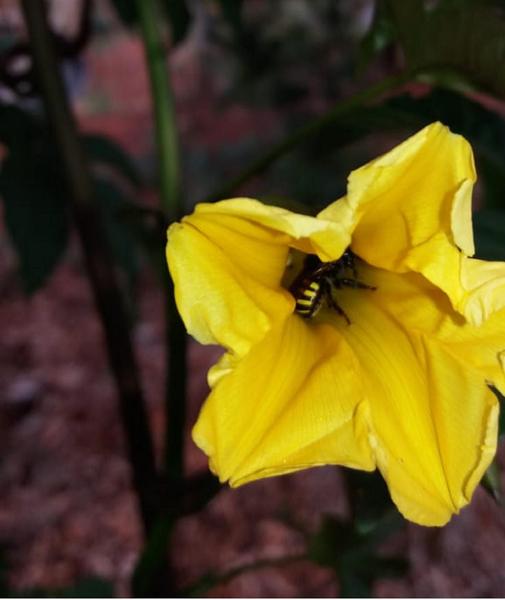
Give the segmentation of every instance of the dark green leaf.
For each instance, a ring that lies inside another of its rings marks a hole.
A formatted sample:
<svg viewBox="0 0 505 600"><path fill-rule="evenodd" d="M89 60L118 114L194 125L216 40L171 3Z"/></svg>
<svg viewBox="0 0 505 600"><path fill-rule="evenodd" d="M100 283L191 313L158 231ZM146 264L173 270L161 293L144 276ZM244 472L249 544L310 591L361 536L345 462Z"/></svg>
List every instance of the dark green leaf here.
<svg viewBox="0 0 505 600"><path fill-rule="evenodd" d="M127 204L126 198L119 188L107 181L99 179L95 183L95 187L98 207L102 216L106 234L115 259L117 263L132 282L139 269L139 260L136 242L128 226L121 218L122 212Z"/></svg>
<svg viewBox="0 0 505 600"><path fill-rule="evenodd" d="M489 387L493 393L494 393L500 404L499 420L498 425L498 432L501 438L505 433L505 398L494 386L490 385Z"/></svg>
<svg viewBox="0 0 505 600"><path fill-rule="evenodd" d="M382 557L377 552L378 546L405 524L398 512L386 508L386 512L378 508L377 513L382 512L382 516L368 522L366 529L356 521L344 521L330 517L325 518L318 532L309 539L308 548L308 557L319 565L334 569L339 579L341 588L340 593L341 597L366 597L370 595L372 582L376 579L382 577L392 577L404 574L409 565L400 557ZM375 499L371 497L366 500L369 504L373 505Z"/></svg>
<svg viewBox="0 0 505 600"><path fill-rule="evenodd" d="M70 587L55 591L55 595L58 597L67 598L89 598L112 597L114 596L114 589L112 583L100 578L87 578Z"/></svg>
<svg viewBox="0 0 505 600"><path fill-rule="evenodd" d="M343 474L346 478L346 482L349 492L354 514L355 526L358 532L365 534L373 530L381 520L386 512L391 509L391 501L389 492L383 478L378 472L370 473L362 472L355 470L345 470Z"/></svg>
<svg viewBox="0 0 505 600"><path fill-rule="evenodd" d="M505 261L505 211L494 209L484 209L474 214L473 218L476 253L477 257L484 260L498 260Z"/></svg>
<svg viewBox="0 0 505 600"><path fill-rule="evenodd" d="M481 484L484 488L498 504L502 504L501 476L500 468L497 462L493 461L487 470L482 479Z"/></svg>
<svg viewBox="0 0 505 600"><path fill-rule="evenodd" d="M426 9L423 0L387 0L397 30L410 67L434 72L449 69L455 70L468 78L471 82L500 96L505 97L505 15L493 2L441 2L432 9Z"/></svg>
<svg viewBox="0 0 505 600"><path fill-rule="evenodd" d="M67 244L69 223L67 214L65 184L57 167L58 163L55 156L41 139L27 139L24 147L19 141L11 147L9 155L3 163L0 173L0 193L4 202L5 223L10 237L18 255L22 280L26 293L33 293L42 286L63 256Z"/></svg>
<svg viewBox="0 0 505 600"><path fill-rule="evenodd" d="M236 36L240 36L244 29L242 18L243 0L219 0L219 2L223 16L232 28Z"/></svg>
<svg viewBox="0 0 505 600"><path fill-rule="evenodd" d="M454 133L459 133L469 140L476 155L478 176L483 183L483 200L486 207L505 207L505 120L498 114L461 94L446 90L436 90L426 96L420 98L404 95L391 99L382 105L354 111L343 120L334 123L327 127L306 146L307 154L318 164L332 152L358 139L376 131L402 131L413 132L434 121L438 120L449 126Z"/></svg>
<svg viewBox="0 0 505 600"><path fill-rule="evenodd" d="M91 577L82 580L71 586L64 588L39 588L25 589L18 591L11 590L7 597L18 598L93 598L114 597L114 589L112 583L100 578Z"/></svg>
<svg viewBox="0 0 505 600"><path fill-rule="evenodd" d="M164 0L163 6L168 16L171 25L172 37L172 43L175 45L182 41L185 37L189 28L191 21L191 15L188 9L186 0Z"/></svg>
<svg viewBox="0 0 505 600"><path fill-rule="evenodd" d="M105 165L115 169L135 186L139 186L142 182L136 167L130 157L119 145L109 138L104 136L93 134L83 135L82 140L84 144L91 162Z"/></svg>
<svg viewBox="0 0 505 600"><path fill-rule="evenodd" d="M135 0L112 0L112 3L117 13L124 25L128 27L135 27L138 23L138 15L135 4Z"/></svg>

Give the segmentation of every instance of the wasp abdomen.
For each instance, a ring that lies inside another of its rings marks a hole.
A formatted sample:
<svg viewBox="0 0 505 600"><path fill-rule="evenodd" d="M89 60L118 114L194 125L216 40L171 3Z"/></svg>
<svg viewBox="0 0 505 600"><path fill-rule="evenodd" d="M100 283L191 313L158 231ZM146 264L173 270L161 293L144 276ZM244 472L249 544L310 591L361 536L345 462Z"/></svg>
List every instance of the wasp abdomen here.
<svg viewBox="0 0 505 600"><path fill-rule="evenodd" d="M315 315L321 304L321 286L319 282L312 280L305 280L300 287L296 289L294 295L296 303L295 311L303 317L310 318Z"/></svg>

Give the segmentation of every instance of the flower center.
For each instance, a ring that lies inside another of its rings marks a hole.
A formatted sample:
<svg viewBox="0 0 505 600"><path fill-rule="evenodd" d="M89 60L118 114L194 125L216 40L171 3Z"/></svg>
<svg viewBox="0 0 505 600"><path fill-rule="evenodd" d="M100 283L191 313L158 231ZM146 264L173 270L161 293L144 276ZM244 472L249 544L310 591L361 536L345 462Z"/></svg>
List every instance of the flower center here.
<svg viewBox="0 0 505 600"><path fill-rule="evenodd" d="M357 280L357 270L356 257L348 248L338 260L323 263L316 255L308 255L304 258L302 269L294 279L288 289L296 300L295 312L306 319L314 318L324 304L334 310L346 320L347 324L350 324L350 320L335 298L335 290L347 287L373 290L375 288Z"/></svg>

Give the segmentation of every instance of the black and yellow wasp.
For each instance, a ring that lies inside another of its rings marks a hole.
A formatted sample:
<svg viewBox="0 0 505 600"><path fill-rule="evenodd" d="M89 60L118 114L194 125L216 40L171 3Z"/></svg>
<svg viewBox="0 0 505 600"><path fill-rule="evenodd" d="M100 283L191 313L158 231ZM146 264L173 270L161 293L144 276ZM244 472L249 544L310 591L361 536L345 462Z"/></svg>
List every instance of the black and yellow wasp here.
<svg viewBox="0 0 505 600"><path fill-rule="evenodd" d="M374 290L375 288L357 280L356 256L348 249L337 261L323 262L315 255L307 255L302 270L294 280L289 289L296 301L295 312L305 318L310 319L316 315L325 302L329 308L333 309L350 324L350 319L344 311L338 304L334 296L334 290L346 287Z"/></svg>

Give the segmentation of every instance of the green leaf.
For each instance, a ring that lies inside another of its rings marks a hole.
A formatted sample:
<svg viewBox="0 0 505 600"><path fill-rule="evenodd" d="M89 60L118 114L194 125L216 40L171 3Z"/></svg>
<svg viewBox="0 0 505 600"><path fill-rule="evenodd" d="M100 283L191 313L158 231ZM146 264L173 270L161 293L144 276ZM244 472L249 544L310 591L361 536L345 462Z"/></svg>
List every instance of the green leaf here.
<svg viewBox="0 0 505 600"><path fill-rule="evenodd" d="M481 259L488 260L505 261L505 211L494 209L483 209L473 215L474 234L476 250L476 256Z"/></svg>
<svg viewBox="0 0 505 600"><path fill-rule="evenodd" d="M81 580L71 587L55 590L54 596L65 598L89 598L114 597L114 591L113 584L110 582L100 578L91 578Z"/></svg>
<svg viewBox="0 0 505 600"><path fill-rule="evenodd" d="M341 588L340 593L341 597L367 597L371 595L371 587L374 580L383 577L394 577L404 575L408 567L408 563L401 557L384 557L377 554L377 547L395 532L405 524L397 511L387 510L364 531L358 527L356 522L349 522L331 517L325 518L318 532L309 539L308 548L308 555L310 559L322 566L334 569L339 579ZM375 499L371 498L366 501L373 505Z"/></svg>
<svg viewBox="0 0 505 600"><path fill-rule="evenodd" d="M63 588L37 588L25 589L18 591L9 590L8 597L15 598L95 598L114 597L114 588L112 583L106 580L96 577L89 577L78 582L71 586Z"/></svg>
<svg viewBox="0 0 505 600"><path fill-rule="evenodd" d="M94 134L82 135L82 140L91 162L105 165L116 170L132 184L137 187L141 185L141 178L135 165L130 157L119 145L109 138L104 136Z"/></svg>
<svg viewBox="0 0 505 600"><path fill-rule="evenodd" d="M505 435L505 398L493 385L489 385L490 390L493 392L500 404L499 418L498 423L498 434L500 438Z"/></svg>
<svg viewBox="0 0 505 600"><path fill-rule="evenodd" d="M487 109L477 102L457 92L438 89L419 99L406 94L393 98L381 105L354 111L343 120L333 123L312 140L306 147L307 154L320 165L322 160L336 150L341 151L342 147L376 131L406 132L411 133L434 121L438 120L449 126L451 130L462 135L469 140L476 155L479 179L483 182L483 202L486 207L505 207L505 121L501 115Z"/></svg>
<svg viewBox="0 0 505 600"><path fill-rule="evenodd" d="M188 31L191 21L191 15L188 9L186 0L164 0L163 5L171 25L172 35L172 43L175 45L182 41L185 37Z"/></svg>
<svg viewBox="0 0 505 600"><path fill-rule="evenodd" d="M134 0L112 0L112 3L119 17L125 26L132 28L138 24L138 14L136 9Z"/></svg>
<svg viewBox="0 0 505 600"><path fill-rule="evenodd" d="M481 485L491 496L498 504L502 504L501 474L500 468L497 462L494 460L488 468L481 481Z"/></svg>
<svg viewBox="0 0 505 600"><path fill-rule="evenodd" d="M390 13L394 22L410 68L432 71L456 70L475 84L502 97L505 97L505 64L503 60L505 53L505 16L492 2L439 2L434 9L426 9L423 0L387 0Z"/></svg>
<svg viewBox="0 0 505 600"><path fill-rule="evenodd" d="M3 162L0 174L0 194L3 199L6 228L18 255L21 277L25 291L30 294L34 292L44 284L64 254L68 242L69 223L66 204L66 186L58 169L58 161L51 147L47 145L41 137L37 137L31 130L27 137L20 136L16 141L9 140L8 134L2 139L12 141L7 158Z"/></svg>
<svg viewBox="0 0 505 600"><path fill-rule="evenodd" d="M244 26L242 18L243 0L218 0L221 7L222 14L233 30L236 36L240 36L244 30Z"/></svg>
<svg viewBox="0 0 505 600"><path fill-rule="evenodd" d="M187 0L163 0L161 6L163 10L163 15L167 17L170 24L172 35L172 43L174 46L184 39L188 31L191 21L191 14L188 9ZM139 17L136 5L135 0L112 0L114 6L117 13L124 25L130 28L138 27L139 22ZM154 1L152 0L143 0L146 1Z"/></svg>
<svg viewBox="0 0 505 600"><path fill-rule="evenodd" d="M132 282L139 270L139 257L137 251L137 244L128 226L121 217L122 212L127 205L127 199L121 190L110 182L102 179L95 180L95 188L98 207L103 220L104 228L116 262Z"/></svg>

